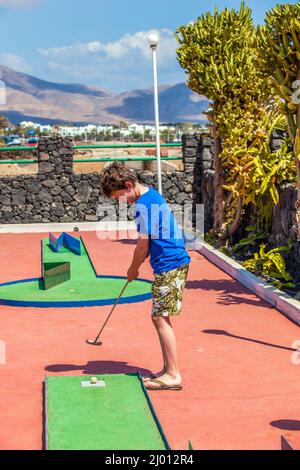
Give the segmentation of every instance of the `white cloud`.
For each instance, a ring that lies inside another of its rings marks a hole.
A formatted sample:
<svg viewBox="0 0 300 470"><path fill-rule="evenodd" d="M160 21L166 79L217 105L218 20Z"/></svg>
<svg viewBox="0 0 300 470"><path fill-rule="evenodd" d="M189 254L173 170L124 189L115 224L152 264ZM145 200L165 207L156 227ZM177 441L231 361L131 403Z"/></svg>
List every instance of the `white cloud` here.
<svg viewBox="0 0 300 470"><path fill-rule="evenodd" d="M35 6L40 3L40 0L0 0L0 6L15 8L24 8L31 7Z"/></svg>
<svg viewBox="0 0 300 470"><path fill-rule="evenodd" d="M45 61L46 69L45 71L53 81L60 81L62 76L64 81L72 81L88 83L116 91L123 91L138 88L152 87L152 55L147 39L154 30L149 31L141 31L131 34L125 34L115 41L105 43L98 40L91 42L83 42L57 47L37 49L39 53ZM167 29L156 30L160 37L157 54L158 58L158 65L159 83L177 83L184 80L184 74L176 59L176 49L178 45L174 37L173 32Z"/></svg>
<svg viewBox="0 0 300 470"><path fill-rule="evenodd" d="M7 52L0 54L0 62L1 64L18 71L27 73L31 70L31 66L26 63L24 59L20 56L16 54Z"/></svg>
<svg viewBox="0 0 300 470"><path fill-rule="evenodd" d="M109 57L117 59L124 57L133 52L140 52L147 60L151 57L149 45L147 39L150 33L157 32L160 37L160 42L158 46L158 53L160 57L169 58L175 54L176 46L176 41L173 35L173 32L167 29L163 29L159 31L144 31L138 32L132 35L126 34L117 41L104 45L103 48L107 55Z"/></svg>
<svg viewBox="0 0 300 470"><path fill-rule="evenodd" d="M77 43L71 46L65 46L53 48L45 49L41 48L37 51L43 56L50 58L62 59L83 56L100 52L102 49L102 44L98 41L93 42L85 43Z"/></svg>
<svg viewBox="0 0 300 470"><path fill-rule="evenodd" d="M117 60L127 57L133 54L139 54L143 59L150 60L151 58L150 49L147 41L148 35L155 30L137 32L133 34L126 34L116 41L107 43L97 41L86 43L77 43L72 45L45 49L41 48L37 51L43 56L52 60L73 58L97 54L99 56ZM158 56L159 60L164 61L174 59L177 44L172 31L165 29L156 31L160 36L160 42L158 48Z"/></svg>

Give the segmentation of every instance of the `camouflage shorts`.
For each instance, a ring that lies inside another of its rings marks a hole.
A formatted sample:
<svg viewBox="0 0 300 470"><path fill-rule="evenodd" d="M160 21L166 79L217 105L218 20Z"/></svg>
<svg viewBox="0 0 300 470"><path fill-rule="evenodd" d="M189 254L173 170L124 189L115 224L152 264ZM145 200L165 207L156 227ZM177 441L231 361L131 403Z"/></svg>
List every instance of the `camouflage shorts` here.
<svg viewBox="0 0 300 470"><path fill-rule="evenodd" d="M179 315L181 311L182 303L183 291L186 283L189 265L186 265L167 272L156 274L152 287L153 303L152 316L170 316Z"/></svg>

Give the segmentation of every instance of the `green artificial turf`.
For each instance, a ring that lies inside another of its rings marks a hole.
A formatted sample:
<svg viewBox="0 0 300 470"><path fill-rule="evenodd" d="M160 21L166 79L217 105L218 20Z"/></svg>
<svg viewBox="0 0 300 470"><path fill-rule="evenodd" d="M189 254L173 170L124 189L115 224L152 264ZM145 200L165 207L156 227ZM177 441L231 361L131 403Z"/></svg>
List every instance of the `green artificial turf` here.
<svg viewBox="0 0 300 470"><path fill-rule="evenodd" d="M81 257L71 252L65 247L58 253L52 251L48 243L48 239L43 239L43 261L45 264L52 263L60 263L69 262L71 269L71 279L64 282L45 291L39 281L32 281L0 286L0 299L10 300L25 301L53 302L58 301L75 301L111 299L117 298L127 279L109 278L97 278L87 252L81 240ZM149 293L151 289L151 284L141 281L134 281L128 285L123 297L129 297ZM124 271L126 271L127 266L124 266Z"/></svg>
<svg viewBox="0 0 300 470"><path fill-rule="evenodd" d="M97 378L105 381L106 387L81 388L81 381L90 380L92 376L60 377L46 377L46 434L48 450L164 450L166 447L150 409L139 379L137 375L123 374L115 375L97 375Z"/></svg>

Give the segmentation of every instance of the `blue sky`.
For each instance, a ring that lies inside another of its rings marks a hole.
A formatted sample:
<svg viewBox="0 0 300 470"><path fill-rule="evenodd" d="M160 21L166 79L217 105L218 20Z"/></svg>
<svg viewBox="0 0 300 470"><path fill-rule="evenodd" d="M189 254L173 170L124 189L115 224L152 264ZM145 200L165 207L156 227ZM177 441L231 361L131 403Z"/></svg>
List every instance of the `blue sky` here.
<svg viewBox="0 0 300 470"><path fill-rule="evenodd" d="M82 83L109 89L115 92L121 92L138 88L147 88L152 86L151 66L151 55L146 39L149 31L155 30L159 32L161 41L158 51L159 77L159 84L185 82L185 76L176 59L176 43L173 37L173 33L179 25L185 24L207 11L213 11L216 4L221 9L228 7L240 8L240 0L215 1L185 0L152 0L148 2L140 0L0 0L0 63L15 69L47 80L68 83ZM281 2L269 0L253 1L249 0L245 2L253 11L253 17L256 24L263 23L266 11ZM298 3L292 0L288 3Z"/></svg>

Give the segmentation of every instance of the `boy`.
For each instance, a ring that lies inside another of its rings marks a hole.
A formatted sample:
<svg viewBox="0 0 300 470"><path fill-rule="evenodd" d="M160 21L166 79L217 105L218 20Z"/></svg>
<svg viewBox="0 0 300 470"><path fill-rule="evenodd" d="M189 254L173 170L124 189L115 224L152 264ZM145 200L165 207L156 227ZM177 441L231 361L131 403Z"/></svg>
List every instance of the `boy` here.
<svg viewBox="0 0 300 470"><path fill-rule="evenodd" d="M187 277L190 259L185 247L182 233L177 224L174 216L164 198L154 189L140 184L135 172L119 162L114 162L105 167L101 174L100 183L103 194L116 200L125 199L130 204L135 204L135 220L139 237L132 261L127 273L128 281L131 282L139 276L139 269L150 253L150 262L154 272L154 281L152 287L153 301L152 320L159 337L163 358L164 365L161 371L143 379L146 388L152 390L182 390L182 379L178 367L177 360L176 339L169 317L180 314L182 301L182 296Z"/></svg>

